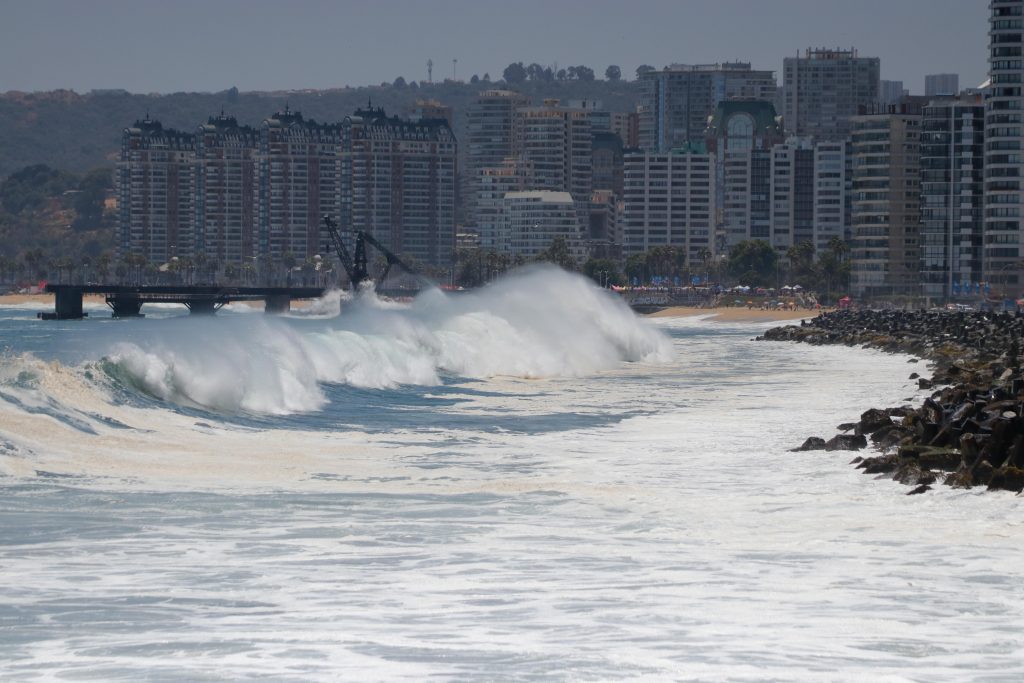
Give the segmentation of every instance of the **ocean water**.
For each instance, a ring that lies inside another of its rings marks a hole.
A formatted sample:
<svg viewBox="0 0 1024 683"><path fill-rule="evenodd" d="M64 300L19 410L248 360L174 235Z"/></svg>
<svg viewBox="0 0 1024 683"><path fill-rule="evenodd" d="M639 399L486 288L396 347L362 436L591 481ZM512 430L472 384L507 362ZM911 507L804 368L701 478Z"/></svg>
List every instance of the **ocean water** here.
<svg viewBox="0 0 1024 683"><path fill-rule="evenodd" d="M284 319L233 306L212 318L188 318L176 307L147 306L145 320L110 320L98 305L84 321L42 322L30 306L0 308L0 681L463 681L677 681L1018 681L1024 678L1024 514L1017 495L940 488L918 497L892 481L876 481L848 465L851 454L787 452L810 435L826 436L867 408L920 400L907 358L868 350L753 342L765 325L715 323L702 318L644 320L579 278L537 269L496 284L482 293L449 297L433 291L407 306L335 296Z"/></svg>

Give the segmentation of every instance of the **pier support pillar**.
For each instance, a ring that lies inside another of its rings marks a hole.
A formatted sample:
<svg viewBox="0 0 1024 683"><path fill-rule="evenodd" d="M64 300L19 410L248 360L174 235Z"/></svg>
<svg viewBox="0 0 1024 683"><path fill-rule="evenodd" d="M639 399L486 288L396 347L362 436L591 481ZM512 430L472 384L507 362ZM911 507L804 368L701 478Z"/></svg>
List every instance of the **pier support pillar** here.
<svg viewBox="0 0 1024 683"><path fill-rule="evenodd" d="M207 299L199 299L186 301L186 305L189 309L191 314L196 315L213 315L218 307L215 301Z"/></svg>
<svg viewBox="0 0 1024 683"><path fill-rule="evenodd" d="M62 287L55 292L55 317L58 319L79 319L83 318L83 293L82 289L73 287Z"/></svg>
<svg viewBox="0 0 1024 683"><path fill-rule="evenodd" d="M107 296L107 302L112 310L112 317L117 318L141 317L141 312L142 302L138 297L130 296Z"/></svg>
<svg viewBox="0 0 1024 683"><path fill-rule="evenodd" d="M265 302L265 314L284 314L290 312L290 307L291 299L289 295L271 295L266 297Z"/></svg>

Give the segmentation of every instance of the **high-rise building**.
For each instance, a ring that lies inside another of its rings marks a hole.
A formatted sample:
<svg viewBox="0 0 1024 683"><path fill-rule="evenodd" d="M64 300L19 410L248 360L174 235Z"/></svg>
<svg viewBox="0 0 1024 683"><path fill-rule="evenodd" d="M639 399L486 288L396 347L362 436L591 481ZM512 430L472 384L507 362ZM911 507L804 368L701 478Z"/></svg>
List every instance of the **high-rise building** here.
<svg viewBox="0 0 1024 683"><path fill-rule="evenodd" d="M513 130L516 109L530 105L529 97L520 93L506 90L490 90L481 93L466 110L466 136L463 152L465 159L464 185L462 195L465 199L466 223L474 226L477 221L477 194L479 190L478 182L481 168L500 168L506 158L513 156Z"/></svg>
<svg viewBox="0 0 1024 683"><path fill-rule="evenodd" d="M197 184L195 204L196 228L196 251L220 263L231 263L237 265L253 264L251 260L257 256L256 223L256 193L258 182L255 157L259 147L260 131L248 126L239 126L236 118L222 114L209 118L207 123L199 127L196 134Z"/></svg>
<svg viewBox="0 0 1024 683"><path fill-rule="evenodd" d="M585 239L586 253L591 258L604 258L619 259L622 255L622 239L619 219L623 204L619 195L610 190L596 189L592 194L590 204L589 226Z"/></svg>
<svg viewBox="0 0 1024 683"><path fill-rule="evenodd" d="M617 134L609 132L594 132L592 140L592 187L596 190L610 190L621 198L623 191L623 142Z"/></svg>
<svg viewBox="0 0 1024 683"><path fill-rule="evenodd" d="M450 265L455 246L455 226L456 140L445 119L432 118L413 121L387 116L382 108L358 110L342 123L346 174L350 174L349 187L352 209L344 213L343 227L368 232L394 252L437 266Z"/></svg>
<svg viewBox="0 0 1024 683"><path fill-rule="evenodd" d="M294 259L300 262L323 251L322 215L343 216L343 196L345 192L342 164L342 126L338 124L320 124L286 108L263 121L260 131L260 144L256 159L259 177L257 197L258 252L276 261Z"/></svg>
<svg viewBox="0 0 1024 683"><path fill-rule="evenodd" d="M981 258L983 231L984 101L978 94L956 98L951 97L932 100L924 109L921 130L921 275L923 294L927 297L940 300L973 292L983 279Z"/></svg>
<svg viewBox="0 0 1024 683"><path fill-rule="evenodd" d="M902 98L909 95L909 90L905 89L903 81L885 80L879 81L879 92L878 103L883 107L895 106L899 104Z"/></svg>
<svg viewBox="0 0 1024 683"><path fill-rule="evenodd" d="M989 75L990 87L986 101L984 219L983 267L986 280L999 295L1015 297L1020 295L1024 268L1021 264L1023 233L1021 223L1021 212L1024 207L1021 178L1024 167L1021 149L1024 138L1024 94L1021 89L1024 75L1024 0L991 0L989 23Z"/></svg>
<svg viewBox="0 0 1024 683"><path fill-rule="evenodd" d="M716 244L728 248L742 241L754 239L771 243L771 149L784 140L774 107L770 102L754 100L731 100L720 104L710 121L706 133L706 144L709 151L715 154L716 198Z"/></svg>
<svg viewBox="0 0 1024 683"><path fill-rule="evenodd" d="M552 99L544 102L543 106L521 108L516 111L513 133L512 155L526 160L532 167L531 189L546 190L571 193L576 201L588 203L592 187L592 132L589 116L586 110L559 106L559 100Z"/></svg>
<svg viewBox="0 0 1024 683"><path fill-rule="evenodd" d="M504 232L509 236L509 252L527 259L533 258L550 247L556 238L564 239L572 257L580 261L583 256L583 235L581 231L574 198L568 192L556 191L533 190L506 193L503 199L504 206L503 214L506 225Z"/></svg>
<svg viewBox="0 0 1024 683"><path fill-rule="evenodd" d="M945 74L931 74L925 76L925 96L929 97L958 95L959 91L959 75L954 73L947 73Z"/></svg>
<svg viewBox="0 0 1024 683"><path fill-rule="evenodd" d="M820 140L844 139L850 133L850 118L857 114L860 106L871 107L879 101L880 62L878 58L859 57L855 50L807 49L804 56L784 58L783 121L787 135L812 136Z"/></svg>
<svg viewBox="0 0 1024 683"><path fill-rule="evenodd" d="M752 70L750 63L733 62L707 65L672 65L660 71L649 71L641 75L642 92L639 113L639 142L642 149L663 152L702 140L708 119L722 101L735 98L757 99L770 101L775 97L777 86L773 71Z"/></svg>
<svg viewBox="0 0 1024 683"><path fill-rule="evenodd" d="M769 223L770 229L769 243L782 254L792 247L809 241L819 253L827 250L833 238L844 239L845 143L838 141L815 142L808 138L793 138L771 148Z"/></svg>
<svg viewBox="0 0 1024 683"><path fill-rule="evenodd" d="M918 296L920 292L920 150L921 114L901 113L860 114L852 119L853 183L854 198L853 202L851 258L851 290L855 297L898 296Z"/></svg>
<svg viewBox="0 0 1024 683"><path fill-rule="evenodd" d="M119 230L118 249L120 254L142 256L151 264L165 264L175 257L193 257L196 248L195 219L196 174L195 136L165 127L148 116L123 131L120 157L116 173L119 215Z"/></svg>
<svg viewBox="0 0 1024 683"><path fill-rule="evenodd" d="M508 252L510 248L509 236L505 231L506 225L503 213L505 195L510 192L523 191L528 188L532 176L529 163L522 159L510 157L500 167L486 167L479 169L476 181L477 189L477 225L480 248L502 252Z"/></svg>
<svg viewBox="0 0 1024 683"><path fill-rule="evenodd" d="M641 253L658 246L673 246L684 252L688 263L701 263L703 251L715 252L714 234L715 181L713 156L701 150L681 149L666 153L636 150L626 153L624 163L624 200L620 231L624 255Z"/></svg>
<svg viewBox="0 0 1024 683"><path fill-rule="evenodd" d="M610 125L611 132L618 134L625 148L634 149L639 147L639 116L637 112L612 112L611 116Z"/></svg>

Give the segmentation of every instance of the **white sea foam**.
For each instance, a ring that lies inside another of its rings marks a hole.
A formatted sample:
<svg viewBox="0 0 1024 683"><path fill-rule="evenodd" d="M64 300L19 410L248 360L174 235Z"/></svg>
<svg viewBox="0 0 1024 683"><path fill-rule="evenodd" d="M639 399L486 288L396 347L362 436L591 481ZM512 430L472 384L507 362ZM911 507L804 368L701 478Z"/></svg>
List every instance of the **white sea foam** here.
<svg viewBox="0 0 1024 683"><path fill-rule="evenodd" d="M326 413L265 420L259 430L177 410L118 403L115 388L89 364L69 366L22 355L0 359L0 390L20 403L0 403L0 573L3 580L0 650L4 679L181 680L664 680L911 681L1020 680L1024 673L1024 608L1017 595L1024 576L1024 509L1012 494L948 489L911 497L892 481L876 481L847 465L850 455L786 452L810 434L825 436L869 406L893 405L917 393L906 358L858 349L749 342L758 326L669 319L657 324L677 334L668 364L621 364L595 375L535 381L511 376L393 392L386 430L305 428ZM400 338L419 349L417 315L436 322L425 337L432 344L447 322L474 313L428 314L429 302L400 311L358 313L366 322L342 329L340 319L291 326L249 315L251 327L232 321L171 321L158 327L169 349L220 343L221 327L258 341L268 362L295 350L349 333L382 355L402 347L373 344L376 335L409 325ZM376 392L358 392L346 409L366 417L358 402Z"/></svg>
<svg viewBox="0 0 1024 683"><path fill-rule="evenodd" d="M1024 608L1016 597L1024 563L1024 515L1018 497L938 487L924 496L906 497L906 487L865 476L835 454L786 452L809 434L831 435L835 424L870 406L895 404L916 393L906 358L858 349L749 342L757 327L685 320L658 323L679 333L670 363L628 365L594 376L537 382L509 376L464 384L457 404L428 403L433 422L418 428L394 408L387 433L234 428L215 420L199 423L179 411L116 405L87 366L71 368L26 357L10 358L0 384L40 410L55 407L89 422L95 435L44 414L27 414L0 402L0 440L22 450L0 454L1 483L42 483L35 488L5 490L0 529L0 563L7 580L0 610L9 636L0 640L6 678L170 679L379 680L685 680L904 681L1019 680L1024 673ZM509 413L527 427L517 431L492 428ZM99 413L133 428L114 428L90 416Z"/></svg>
<svg viewBox="0 0 1024 683"><path fill-rule="evenodd" d="M177 329L162 328L160 336L117 344L108 357L137 387L157 397L221 410L277 414L318 409L324 400L319 382L343 383L368 388L439 384L441 372L475 379L503 375L528 378L577 377L613 368L624 361L666 361L671 353L667 336L635 315L623 303L584 279L552 268L534 268L510 276L477 293L447 295L432 289L409 304L386 303L368 290L352 302L335 292L311 309L325 316L345 302L344 315L315 322L315 326L292 326L286 321L262 318L179 321Z"/></svg>

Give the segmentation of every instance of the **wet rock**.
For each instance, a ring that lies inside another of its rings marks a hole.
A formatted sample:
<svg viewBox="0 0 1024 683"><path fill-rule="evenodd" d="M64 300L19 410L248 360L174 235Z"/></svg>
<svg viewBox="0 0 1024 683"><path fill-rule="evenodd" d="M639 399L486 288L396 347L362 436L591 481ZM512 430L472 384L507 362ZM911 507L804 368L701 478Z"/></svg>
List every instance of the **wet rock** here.
<svg viewBox="0 0 1024 683"><path fill-rule="evenodd" d="M826 450L826 443L824 439L819 437L809 437L801 446L790 450L790 452L815 451L818 450Z"/></svg>
<svg viewBox="0 0 1024 683"><path fill-rule="evenodd" d="M973 485L973 478L969 469L965 468L949 474L944 480L944 484L953 488L971 488Z"/></svg>
<svg viewBox="0 0 1024 683"><path fill-rule="evenodd" d="M988 490L1007 490L1019 493L1024 489L1024 469L1013 467L1003 467L993 472L988 484Z"/></svg>
<svg viewBox="0 0 1024 683"><path fill-rule="evenodd" d="M874 475L890 474L907 485L921 487L933 485L939 472L947 485L962 487L980 485L1017 491L1024 490L1024 376L1021 371L1020 339L1024 336L1024 315L948 312L856 310L827 313L795 326L778 327L765 333L764 339L819 344L841 344L903 353L929 361L932 378L911 374L920 389L930 394L920 408L906 407L866 411L858 422L839 425L843 433L825 443L826 450L864 447L851 439L867 437L881 453L875 457L855 458L852 464Z"/></svg>
<svg viewBox="0 0 1024 683"><path fill-rule="evenodd" d="M891 454L874 457L869 457L864 459L857 467L863 469L866 474L885 474L892 473L899 467L899 457L895 454Z"/></svg>
<svg viewBox="0 0 1024 683"><path fill-rule="evenodd" d="M917 495L925 493L927 491L931 490L931 486L925 484L921 484L906 494L907 495Z"/></svg>
<svg viewBox="0 0 1024 683"><path fill-rule="evenodd" d="M893 426L892 418L884 411L877 409L869 409L862 414L860 420L856 426L856 433L869 435L885 427Z"/></svg>
<svg viewBox="0 0 1024 683"><path fill-rule="evenodd" d="M972 476L973 484L980 486L988 485L991 481L995 471L992 465L986 460L982 460L972 469Z"/></svg>
<svg viewBox="0 0 1024 683"><path fill-rule="evenodd" d="M920 377L919 373L914 372L910 374L908 379L913 380L920 378Z"/></svg>
<svg viewBox="0 0 1024 683"><path fill-rule="evenodd" d="M837 430L843 432L849 431L854 429L857 427L857 423L848 422L840 424L836 428Z"/></svg>
<svg viewBox="0 0 1024 683"><path fill-rule="evenodd" d="M848 435L843 434L835 436L824 444L824 450L828 451L845 450L858 450L867 447L867 438L863 435Z"/></svg>
<svg viewBox="0 0 1024 683"><path fill-rule="evenodd" d="M922 469L952 472L960 468L962 458L961 454L958 450L947 448L939 448L925 447L920 450L917 457L917 461Z"/></svg>

